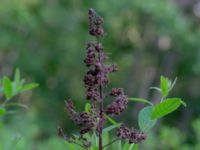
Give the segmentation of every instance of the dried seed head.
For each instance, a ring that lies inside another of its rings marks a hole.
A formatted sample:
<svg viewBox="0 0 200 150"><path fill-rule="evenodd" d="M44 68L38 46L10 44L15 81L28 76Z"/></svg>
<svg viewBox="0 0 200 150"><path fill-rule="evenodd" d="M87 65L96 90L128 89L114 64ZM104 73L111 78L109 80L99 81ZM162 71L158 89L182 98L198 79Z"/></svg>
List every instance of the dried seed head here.
<svg viewBox="0 0 200 150"><path fill-rule="evenodd" d="M113 114L118 115L122 112L124 111L124 110L127 106L128 101L127 96L123 95L118 95L120 96L117 96L113 102L107 107L106 112L108 115L112 115Z"/></svg>
<svg viewBox="0 0 200 150"><path fill-rule="evenodd" d="M146 134L142 132L132 128L133 129L130 129L123 124L121 124L119 129L117 131L117 136L122 139L126 139L130 141L128 142L131 143L137 144L141 142L146 139L147 135L146 137Z"/></svg>
<svg viewBox="0 0 200 150"><path fill-rule="evenodd" d="M97 36L95 37L99 38L104 36L104 31L102 26L103 24L103 19L99 16L97 14L95 10L94 9L90 9L88 13L89 17L89 33L93 36Z"/></svg>

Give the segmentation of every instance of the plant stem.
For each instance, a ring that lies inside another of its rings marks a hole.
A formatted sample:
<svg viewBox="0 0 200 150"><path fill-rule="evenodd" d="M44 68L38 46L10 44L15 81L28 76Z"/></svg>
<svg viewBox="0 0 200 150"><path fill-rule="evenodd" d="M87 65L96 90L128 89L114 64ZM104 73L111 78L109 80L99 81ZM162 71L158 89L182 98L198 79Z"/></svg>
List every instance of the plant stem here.
<svg viewBox="0 0 200 150"><path fill-rule="evenodd" d="M100 101L101 99L100 106L100 117L99 121L101 122L103 118L103 96L102 85L101 83L99 87L100 97ZM103 150L102 137L102 128L104 127L100 126L99 137L99 150Z"/></svg>
<svg viewBox="0 0 200 150"><path fill-rule="evenodd" d="M86 150L88 150L85 146L76 142L72 140L71 140L65 136L64 135L64 139L70 143L72 143L81 147L85 149Z"/></svg>
<svg viewBox="0 0 200 150"><path fill-rule="evenodd" d="M104 148L111 145L112 144L117 141L121 139L117 138L115 139L109 143L103 146L103 148Z"/></svg>
<svg viewBox="0 0 200 150"><path fill-rule="evenodd" d="M103 129L102 122L101 124L103 117L103 91L102 80L100 80L99 89L100 100L99 109L100 111L99 118L100 116L99 121L100 126L99 135L99 150L103 150L102 133ZM99 61L101 64L102 66L101 58L102 52L100 52L98 57ZM97 38L97 43L100 44L100 40L101 39Z"/></svg>

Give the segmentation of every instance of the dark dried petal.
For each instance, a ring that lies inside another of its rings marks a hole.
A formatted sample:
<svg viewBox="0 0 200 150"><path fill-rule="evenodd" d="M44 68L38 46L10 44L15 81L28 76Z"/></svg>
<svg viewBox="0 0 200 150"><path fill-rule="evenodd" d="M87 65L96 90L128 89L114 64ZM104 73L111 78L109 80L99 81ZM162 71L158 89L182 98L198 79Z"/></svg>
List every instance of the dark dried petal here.
<svg viewBox="0 0 200 150"><path fill-rule="evenodd" d="M102 44L98 43L97 45L96 43L95 49L98 53L99 52L103 50L103 48Z"/></svg>
<svg viewBox="0 0 200 150"><path fill-rule="evenodd" d="M146 134L142 132L132 128L133 129L130 129L123 124L121 124L119 129L117 131L117 136L122 139L126 139L129 140L130 145L132 143L137 144L141 142L146 139Z"/></svg>
<svg viewBox="0 0 200 150"><path fill-rule="evenodd" d="M88 13L90 17L91 16L95 16L96 15L96 11L92 8L90 8Z"/></svg>
<svg viewBox="0 0 200 150"><path fill-rule="evenodd" d="M124 95L121 95L117 96L115 100L107 107L106 113L109 115L116 114L114 115L119 115L120 113L124 111L124 110L127 106L128 100L126 96Z"/></svg>
<svg viewBox="0 0 200 150"><path fill-rule="evenodd" d="M132 131L130 133L129 139L129 143L132 143L137 144L145 140L147 136L146 137L146 133L145 135L144 133L134 129L132 129Z"/></svg>
<svg viewBox="0 0 200 150"><path fill-rule="evenodd" d="M115 97L120 95L124 94L123 89L121 88L112 88L111 92L109 93L110 95Z"/></svg>
<svg viewBox="0 0 200 150"><path fill-rule="evenodd" d="M100 37L104 36L104 31L102 26L103 22L103 19L99 16L97 14L94 9L90 9L88 15L89 13L89 33L93 36Z"/></svg>
<svg viewBox="0 0 200 150"><path fill-rule="evenodd" d="M130 133L130 129L128 128L123 124L121 124L119 129L117 131L117 136L120 138L125 139L129 137Z"/></svg>
<svg viewBox="0 0 200 150"><path fill-rule="evenodd" d="M103 117L104 118L100 118L96 128L97 133L101 132L100 131L103 127L105 123L106 119Z"/></svg>

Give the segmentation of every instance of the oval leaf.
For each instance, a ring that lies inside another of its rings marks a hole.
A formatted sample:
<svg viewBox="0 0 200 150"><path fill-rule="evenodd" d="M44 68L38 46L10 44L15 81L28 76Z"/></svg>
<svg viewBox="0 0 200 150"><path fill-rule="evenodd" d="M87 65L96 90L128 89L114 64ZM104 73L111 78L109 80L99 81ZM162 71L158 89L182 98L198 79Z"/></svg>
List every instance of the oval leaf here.
<svg viewBox="0 0 200 150"><path fill-rule="evenodd" d="M131 145L127 142L123 145L123 149L121 150L128 150L129 149L129 145Z"/></svg>
<svg viewBox="0 0 200 150"><path fill-rule="evenodd" d="M149 131L155 124L156 122L155 118L154 120L151 119L151 115L154 107L152 106L146 106L148 107L144 107L139 113L138 117L138 121L140 129L141 130L145 132Z"/></svg>
<svg viewBox="0 0 200 150"><path fill-rule="evenodd" d="M4 76L3 79L3 89L6 99L10 99L12 96L12 84L10 80L7 76Z"/></svg>
<svg viewBox="0 0 200 150"><path fill-rule="evenodd" d="M14 78L14 82L18 85L20 82L20 72L18 68L17 68L15 72Z"/></svg>
<svg viewBox="0 0 200 150"><path fill-rule="evenodd" d="M31 84L27 84L22 87L21 91L25 91L30 90L40 85L36 83L29 83Z"/></svg>
<svg viewBox="0 0 200 150"><path fill-rule="evenodd" d="M160 80L160 84L161 92L163 97L167 97L169 91L168 90L168 84L169 80L163 76L161 76Z"/></svg>
<svg viewBox="0 0 200 150"><path fill-rule="evenodd" d="M5 108L0 108L0 116L3 116L6 112Z"/></svg>
<svg viewBox="0 0 200 150"><path fill-rule="evenodd" d="M85 106L85 110L88 114L90 112L91 108L91 104L90 103L86 103Z"/></svg>
<svg viewBox="0 0 200 150"><path fill-rule="evenodd" d="M179 98L169 98L167 99L166 99L162 102L155 106L155 107L152 112L151 118L153 119L157 119L162 117L174 111L182 104L184 105L185 103Z"/></svg>

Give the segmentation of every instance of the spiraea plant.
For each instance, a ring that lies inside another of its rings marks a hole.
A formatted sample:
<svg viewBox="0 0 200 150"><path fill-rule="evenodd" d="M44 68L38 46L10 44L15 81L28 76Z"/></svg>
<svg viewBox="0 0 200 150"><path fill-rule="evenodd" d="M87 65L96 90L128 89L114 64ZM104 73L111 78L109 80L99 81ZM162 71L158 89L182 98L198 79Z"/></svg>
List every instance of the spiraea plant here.
<svg viewBox="0 0 200 150"><path fill-rule="evenodd" d="M98 15L94 9L89 9L88 16L89 14L89 34L94 37L95 37L95 41L88 42L86 47L87 55L84 62L88 69L87 73L84 77L84 81L86 90L86 97L87 101L85 107L85 111L81 112L76 111L72 99L65 101L66 109L67 113L77 126L81 127L80 128L79 134L69 136L65 133L61 127L58 128L58 134L65 139L68 143L68 149L72 150L79 148L77 147L89 150L96 150L111 149L111 145L118 141L124 140L125 142L124 146L121 145L117 147L120 150L130 150L134 147L136 150L136 145L146 139L148 130L154 126L157 119L173 111L179 107L182 102L181 99L177 98L166 99L175 82L172 85L171 81L164 77L161 77L161 88L153 88L159 91L163 95L162 99L160 103L154 106L151 102L141 98L129 98L124 92L123 88L112 88L110 91L107 87L110 81L109 78L109 74L113 73L118 71L118 66L115 64L110 65L106 65L105 62L108 58L108 57L104 51L104 48L102 44L102 40L105 36L103 25L103 19ZM138 118L140 130L133 127L129 128L123 123L118 123L111 118L111 117L119 115L127 108L129 101L137 101L146 103L150 105L142 109L139 114L139 118ZM105 140L105 133L114 129L116 128L115 136L117 137L112 140L109 139ZM112 97L114 99L110 104L106 105L105 102L108 96ZM114 125L105 128L105 121L111 122ZM163 102L165 104L162 106Z"/></svg>
<svg viewBox="0 0 200 150"><path fill-rule="evenodd" d="M18 102L13 102L13 98L17 95L26 91L27 91L31 90L35 88L40 84L34 83L25 83L25 81L20 75L20 70L18 69L17 68L14 75L14 79L13 81L7 76L3 76L2 80L1 78L0 81L0 99L1 97L0 106L0 123L1 123L3 119L2 118L7 114L13 114L12 111L10 111L9 107L14 107L12 106L19 107L27 108L27 106Z"/></svg>

